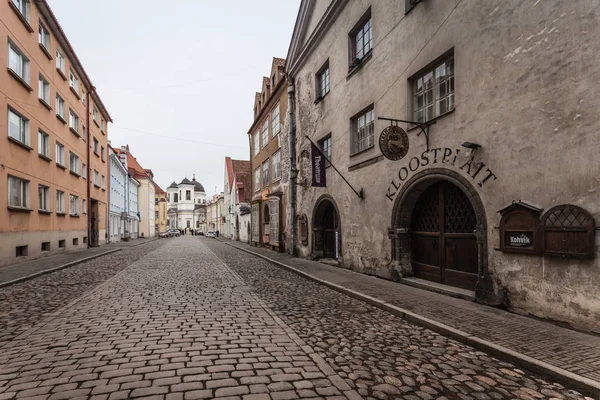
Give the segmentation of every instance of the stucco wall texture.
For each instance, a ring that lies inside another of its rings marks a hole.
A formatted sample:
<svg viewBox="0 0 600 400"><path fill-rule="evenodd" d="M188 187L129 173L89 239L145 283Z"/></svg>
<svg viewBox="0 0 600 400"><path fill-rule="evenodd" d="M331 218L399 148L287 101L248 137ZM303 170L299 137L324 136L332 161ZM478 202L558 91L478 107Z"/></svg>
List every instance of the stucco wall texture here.
<svg viewBox="0 0 600 400"><path fill-rule="evenodd" d="M331 133L333 141L332 160L354 187L364 189L365 199L360 200L330 167L327 171L327 188L298 187L298 215L306 214L311 228L315 202L324 194L330 194L338 205L341 221L341 247L343 266L365 273L392 279L395 274L388 230L397 194L406 180L429 168L440 168L458 173L469 181L483 203L487 226L487 249L489 270L497 293L506 291L509 307L516 311L565 322L582 329L600 330L600 258L597 235L594 260L582 260L513 254L498 251L500 210L515 200L522 200L546 210L560 204L575 204L590 212L598 224L600 217L600 99L596 85L600 78L600 0L567 2L557 0L495 1L425 0L405 15L404 3L393 0L354 0L349 2L300 68L295 72L297 119L297 150L301 183L304 178L310 179L310 161L301 157L302 150L310 150L308 141L300 139L306 134L315 141ZM381 155L378 144L379 134L390 122L375 120L375 147L356 156L350 156L350 118L373 103L375 116L411 120L409 78L450 50L454 53L456 109L437 120L430 130L429 164L410 171L409 161L426 151L425 139L418 129L409 131L410 150L400 162L382 158L370 165L357 169L349 167ZM372 57L354 75L348 76L348 33L371 7L373 44ZM315 74L328 59L331 76L331 93L315 105ZM480 143L481 148L473 154L476 161L485 163L485 169L475 178L467 173L462 142ZM300 255L311 255L310 238L308 247L299 246ZM451 157L444 157L444 147L454 150ZM408 175L398 176L402 167L408 168ZM494 175L483 183L489 169ZM457 148L462 151L452 163Z"/></svg>

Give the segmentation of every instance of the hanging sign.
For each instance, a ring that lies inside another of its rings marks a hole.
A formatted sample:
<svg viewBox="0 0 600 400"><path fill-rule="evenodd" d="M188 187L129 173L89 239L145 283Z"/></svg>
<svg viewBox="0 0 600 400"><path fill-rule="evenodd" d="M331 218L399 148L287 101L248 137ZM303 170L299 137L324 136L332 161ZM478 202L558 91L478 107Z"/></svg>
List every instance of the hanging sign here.
<svg viewBox="0 0 600 400"><path fill-rule="evenodd" d="M312 187L326 187L325 162L325 157L321 154L316 146L311 142L311 150L312 172Z"/></svg>
<svg viewBox="0 0 600 400"><path fill-rule="evenodd" d="M407 133L400 127L396 125L392 125L385 128L380 135L379 142L380 150L385 157L391 160L399 160L405 157L409 149L409 141Z"/></svg>

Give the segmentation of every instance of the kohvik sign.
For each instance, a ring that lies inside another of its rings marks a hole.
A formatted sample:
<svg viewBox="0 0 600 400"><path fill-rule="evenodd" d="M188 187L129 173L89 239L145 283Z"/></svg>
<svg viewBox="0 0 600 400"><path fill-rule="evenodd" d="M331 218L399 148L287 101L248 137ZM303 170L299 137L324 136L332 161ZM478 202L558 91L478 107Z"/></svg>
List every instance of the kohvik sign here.
<svg viewBox="0 0 600 400"><path fill-rule="evenodd" d="M420 169L427 166L440 165L442 164L451 166L455 166L468 176L482 188L487 182L496 180L497 178L490 168L484 163L475 162L473 157L461 162L457 162L461 149L441 148L434 148L425 151L419 156L412 157L406 166L401 167L398 172L398 176L392 180L385 195L390 201L394 201L394 197L407 179Z"/></svg>

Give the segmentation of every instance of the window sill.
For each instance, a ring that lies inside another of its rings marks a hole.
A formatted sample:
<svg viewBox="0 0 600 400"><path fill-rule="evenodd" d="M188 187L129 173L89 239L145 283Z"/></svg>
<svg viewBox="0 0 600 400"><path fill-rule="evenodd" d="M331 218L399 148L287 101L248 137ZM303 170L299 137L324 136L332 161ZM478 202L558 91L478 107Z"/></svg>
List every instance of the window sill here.
<svg viewBox="0 0 600 400"><path fill-rule="evenodd" d="M7 208L12 211L23 212L31 212L34 210L29 208L24 207L14 206L8 205Z"/></svg>
<svg viewBox="0 0 600 400"><path fill-rule="evenodd" d="M105 135L105 131L101 129L101 133L104 135Z"/></svg>
<svg viewBox="0 0 600 400"><path fill-rule="evenodd" d="M93 120L94 124L99 128L100 128L100 126L96 120L94 118Z"/></svg>
<svg viewBox="0 0 600 400"><path fill-rule="evenodd" d="M67 78L64 72L58 67L56 69L59 74L64 81L67 81Z"/></svg>
<svg viewBox="0 0 600 400"><path fill-rule="evenodd" d="M104 188L100 189L105 192L107 190Z"/></svg>
<svg viewBox="0 0 600 400"><path fill-rule="evenodd" d="M78 100L81 100L81 98L78 92L71 86L70 85L70 89L72 93L76 96Z"/></svg>
<svg viewBox="0 0 600 400"><path fill-rule="evenodd" d="M453 107L453 108L445 113L438 116L429 120L424 122L424 124L431 124L433 123L439 119L444 117L455 112L455 107ZM407 128L407 132L409 132L419 128L419 126L417 125L411 125Z"/></svg>
<svg viewBox="0 0 600 400"><path fill-rule="evenodd" d="M351 158L357 156L375 148L374 144L369 147L364 149L357 152L351 154L350 157Z"/></svg>
<svg viewBox="0 0 600 400"><path fill-rule="evenodd" d="M59 216L64 216L62 217L66 216L66 213L62 212L56 212L56 215Z"/></svg>
<svg viewBox="0 0 600 400"><path fill-rule="evenodd" d="M61 115L57 114L56 114L57 119L63 123L65 126L67 123L66 121Z"/></svg>
<svg viewBox="0 0 600 400"><path fill-rule="evenodd" d="M97 157L100 157L99 152L98 154L95 150L94 153Z"/></svg>
<svg viewBox="0 0 600 400"><path fill-rule="evenodd" d="M51 162L52 160L52 159L48 157L43 154L38 154L38 156L46 161Z"/></svg>
<svg viewBox="0 0 600 400"><path fill-rule="evenodd" d="M54 59L46 47L41 43L39 43L39 46L42 51L46 57L50 60Z"/></svg>
<svg viewBox="0 0 600 400"><path fill-rule="evenodd" d="M66 170L66 167L62 165L57 162L56 164L57 166L58 167L64 170Z"/></svg>
<svg viewBox="0 0 600 400"><path fill-rule="evenodd" d="M52 108L44 99L38 98L39 102L46 108L51 111L52 109Z"/></svg>
<svg viewBox="0 0 600 400"><path fill-rule="evenodd" d="M52 214L52 212L48 210L39 209L38 212L38 213L42 214L46 214L47 215Z"/></svg>
<svg viewBox="0 0 600 400"><path fill-rule="evenodd" d="M348 74L346 78L348 80L366 64L372 57L372 49L364 56L363 57L356 66L352 67L349 68Z"/></svg>
<svg viewBox="0 0 600 400"><path fill-rule="evenodd" d="M69 127L69 130L78 137L80 138L81 136L78 131L71 127Z"/></svg>
<svg viewBox="0 0 600 400"><path fill-rule="evenodd" d="M11 68L7 68L8 71L10 75L11 75L25 88L30 92L34 91L33 90L33 89L29 84L28 82L27 82L13 70Z"/></svg>
<svg viewBox="0 0 600 400"><path fill-rule="evenodd" d="M33 149L33 148L26 144L10 136L8 136L8 140L30 151L34 150Z"/></svg>
<svg viewBox="0 0 600 400"><path fill-rule="evenodd" d="M78 214L70 214L70 217L78 218L81 216Z"/></svg>
<svg viewBox="0 0 600 400"><path fill-rule="evenodd" d="M18 8L13 2L9 0L8 2L11 7L25 26L27 30L31 33L35 31L25 17Z"/></svg>
<svg viewBox="0 0 600 400"><path fill-rule="evenodd" d="M100 188L100 186L96 184L94 184L94 187L99 188Z"/></svg>
<svg viewBox="0 0 600 400"><path fill-rule="evenodd" d="M80 174L77 173L77 172L70 170L69 169L70 174L71 174L77 177L81 177Z"/></svg>
<svg viewBox="0 0 600 400"><path fill-rule="evenodd" d="M317 98L314 103L315 105L323 101L327 95L328 95L329 91L322 96Z"/></svg>

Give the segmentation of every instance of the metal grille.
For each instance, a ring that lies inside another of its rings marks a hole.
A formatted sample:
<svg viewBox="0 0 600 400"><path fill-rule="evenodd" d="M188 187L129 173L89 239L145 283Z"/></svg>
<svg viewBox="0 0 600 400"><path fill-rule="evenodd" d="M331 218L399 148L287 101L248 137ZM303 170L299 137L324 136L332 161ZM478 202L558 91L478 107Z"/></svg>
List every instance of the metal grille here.
<svg viewBox="0 0 600 400"><path fill-rule="evenodd" d="M564 206L557 209L547 216L545 220L544 226L577 228L578 227L586 227L589 222L589 219L587 215L583 210L569 206Z"/></svg>
<svg viewBox="0 0 600 400"><path fill-rule="evenodd" d="M446 233L472 233L475 231L477 224L476 216L470 201L464 192L454 185L445 185L444 190L444 213L445 217L444 224L444 229Z"/></svg>
<svg viewBox="0 0 600 400"><path fill-rule="evenodd" d="M415 206L412 216L411 230L415 232L439 232L439 210L438 185L434 185L426 190L419 198Z"/></svg>

